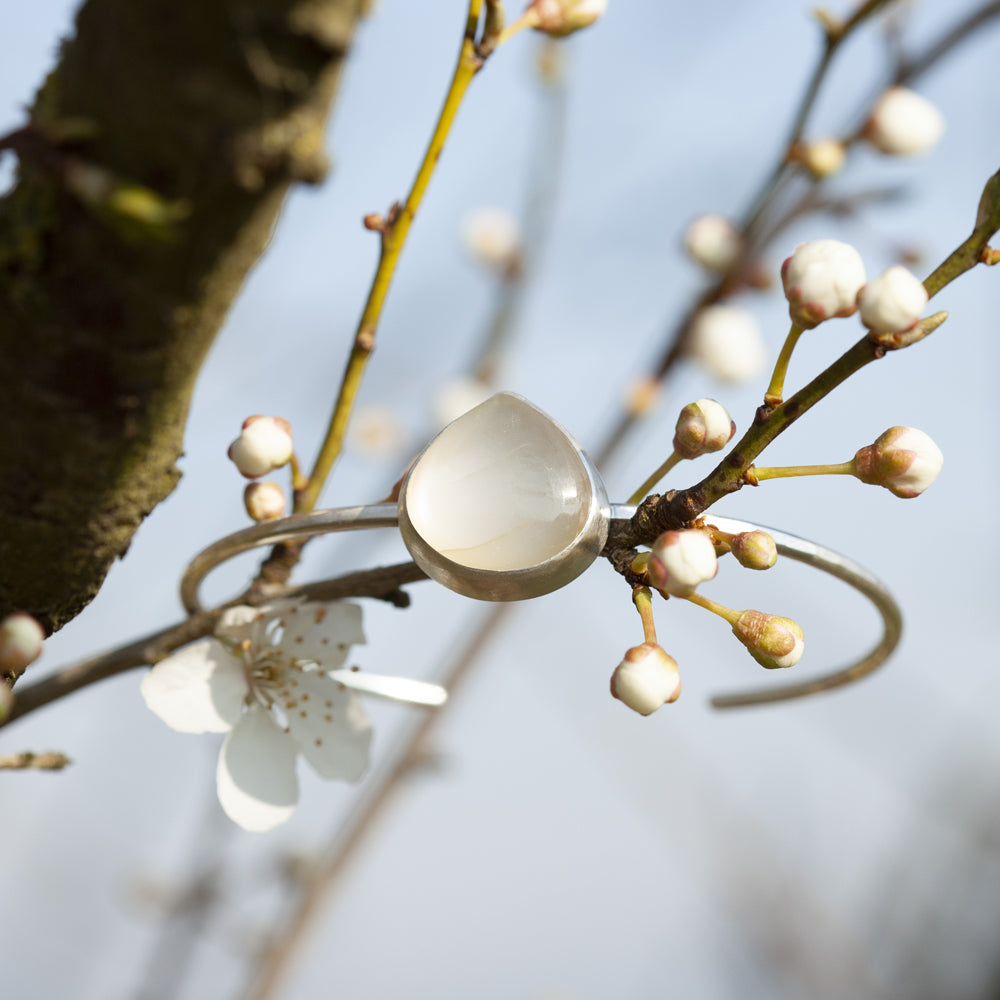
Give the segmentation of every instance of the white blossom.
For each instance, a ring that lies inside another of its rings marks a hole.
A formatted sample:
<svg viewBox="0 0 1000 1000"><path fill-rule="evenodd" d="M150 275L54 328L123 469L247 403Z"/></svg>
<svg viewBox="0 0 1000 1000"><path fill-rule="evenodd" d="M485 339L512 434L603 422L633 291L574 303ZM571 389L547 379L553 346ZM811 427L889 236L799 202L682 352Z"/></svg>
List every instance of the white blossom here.
<svg viewBox="0 0 1000 1000"><path fill-rule="evenodd" d="M859 292L857 300L862 323L875 333L894 333L912 328L919 319L929 300L928 294L922 282L903 266L894 264L880 276L867 283Z"/></svg>
<svg viewBox="0 0 1000 1000"><path fill-rule="evenodd" d="M612 674L610 686L612 696L640 715L648 716L666 703L675 701L681 694L681 680L676 660L668 654L656 643L647 642L628 649L624 658Z"/></svg>
<svg viewBox="0 0 1000 1000"><path fill-rule="evenodd" d="M723 272L730 268L739 257L742 250L742 239L739 232L730 220L720 214L706 214L698 217L690 223L684 237L684 247L691 258L709 270Z"/></svg>
<svg viewBox="0 0 1000 1000"><path fill-rule="evenodd" d="M284 600L257 609L238 605L223 612L213 637L197 641L157 663L144 678L140 689L148 707L173 729L187 733L227 732L217 768L217 791L223 808L231 819L248 830L265 831L288 819L298 801L297 754L302 754L322 778L359 781L368 766L371 726L357 693L347 687L352 672L341 670L351 645L364 642L359 606L340 602L326 604Z"/></svg>
<svg viewBox="0 0 1000 1000"><path fill-rule="evenodd" d="M767 356L759 326L753 316L741 307L723 304L714 304L701 309L693 320L689 337L689 351L715 378L725 382L741 382L757 377L765 370Z"/></svg>
<svg viewBox="0 0 1000 1000"><path fill-rule="evenodd" d="M843 167L846 160L846 149L844 143L837 139L827 137L815 140L803 148L801 158L803 163L814 177L823 178L831 176L839 172Z"/></svg>
<svg viewBox="0 0 1000 1000"><path fill-rule="evenodd" d="M674 450L685 459L693 459L703 454L718 451L726 445L735 433L735 424L724 407L715 400L704 398L686 405L681 411L675 427L675 435L673 441Z"/></svg>
<svg viewBox="0 0 1000 1000"><path fill-rule="evenodd" d="M864 264L858 250L847 244L829 238L800 244L790 257L784 261L781 271L783 285L792 321L804 329L811 329L829 318L849 316L855 312L858 293L866 281Z"/></svg>
<svg viewBox="0 0 1000 1000"><path fill-rule="evenodd" d="M240 436L230 445L227 454L244 477L254 479L264 475L286 464L292 457L293 443L290 425L283 418L255 415L244 420Z"/></svg>
<svg viewBox="0 0 1000 1000"><path fill-rule="evenodd" d="M943 465L943 454L933 440L922 431L911 427L895 426L884 432L873 444L859 450L853 458L854 475L864 483L883 486L899 498L912 498L918 496L935 481Z"/></svg>
<svg viewBox="0 0 1000 1000"><path fill-rule="evenodd" d="M714 546L708 535L703 531L693 530L669 531L662 533L652 547L647 571L651 585L674 596L685 597L691 594L699 584L713 578L719 569Z"/></svg>
<svg viewBox="0 0 1000 1000"><path fill-rule="evenodd" d="M906 88L895 86L884 91L874 106L864 133L867 140L881 152L892 155L915 156L926 152L938 142L944 132L945 122L941 113L933 103L915 92Z"/></svg>

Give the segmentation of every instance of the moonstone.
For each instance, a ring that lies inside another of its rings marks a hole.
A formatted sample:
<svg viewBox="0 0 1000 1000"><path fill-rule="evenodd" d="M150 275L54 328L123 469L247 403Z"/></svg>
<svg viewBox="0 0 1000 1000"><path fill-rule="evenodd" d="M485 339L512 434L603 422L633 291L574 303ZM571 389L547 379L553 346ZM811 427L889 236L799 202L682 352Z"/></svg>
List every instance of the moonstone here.
<svg viewBox="0 0 1000 1000"><path fill-rule="evenodd" d="M521 570L536 565L561 552L577 538L586 523L592 499L591 481L576 445L558 425L520 397L501 392L449 424L428 447L412 471L406 486L406 503L411 524L429 546L456 563L471 568L495 571Z"/></svg>

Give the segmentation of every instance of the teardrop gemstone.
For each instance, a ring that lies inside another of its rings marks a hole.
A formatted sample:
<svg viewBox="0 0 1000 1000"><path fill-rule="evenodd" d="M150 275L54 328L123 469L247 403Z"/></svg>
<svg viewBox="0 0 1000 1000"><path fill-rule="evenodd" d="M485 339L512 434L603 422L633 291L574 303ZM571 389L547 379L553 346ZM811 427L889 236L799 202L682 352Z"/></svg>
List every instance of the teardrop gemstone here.
<svg viewBox="0 0 1000 1000"><path fill-rule="evenodd" d="M500 392L454 421L430 444L412 470L406 483L406 509L411 524L427 545L455 563L474 569L501 571L526 569L553 557L575 541L587 522L593 496L590 476L576 444L559 425L518 395Z"/></svg>

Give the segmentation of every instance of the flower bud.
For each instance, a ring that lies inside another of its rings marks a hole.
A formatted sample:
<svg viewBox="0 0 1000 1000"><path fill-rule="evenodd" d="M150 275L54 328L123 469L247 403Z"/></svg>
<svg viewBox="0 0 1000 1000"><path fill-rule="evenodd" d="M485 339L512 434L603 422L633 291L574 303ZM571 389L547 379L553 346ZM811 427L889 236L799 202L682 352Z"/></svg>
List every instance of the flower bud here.
<svg viewBox="0 0 1000 1000"><path fill-rule="evenodd" d="M702 399L687 405L681 410L676 426L676 431L673 441L673 449L685 459L692 459L706 453L715 452L723 448L735 433L735 424L724 407L713 399Z"/></svg>
<svg viewBox="0 0 1000 1000"><path fill-rule="evenodd" d="M942 452L928 435L914 428L896 426L887 430L871 445L859 450L853 458L854 473L863 483L883 486L902 499L916 497L931 485L944 465Z"/></svg>
<svg viewBox="0 0 1000 1000"><path fill-rule="evenodd" d="M765 570L775 566L778 554L774 537L762 530L754 530L737 534L730 543L730 550L738 562L746 568L757 570Z"/></svg>
<svg viewBox="0 0 1000 1000"><path fill-rule="evenodd" d="M12 674L18 676L34 661L41 655L45 633L38 621L29 614L22 612L17 612L7 616L0 624L0 672Z"/></svg>
<svg viewBox="0 0 1000 1000"><path fill-rule="evenodd" d="M734 634L758 663L769 669L789 667L795 665L801 657L804 649L804 637L801 628L791 619L748 609L742 613L732 628Z"/></svg>
<svg viewBox="0 0 1000 1000"><path fill-rule="evenodd" d="M831 138L821 138L805 146L800 153L802 163L815 178L826 178L839 172L843 167L846 160L846 151L843 141Z"/></svg>
<svg viewBox="0 0 1000 1000"><path fill-rule="evenodd" d="M648 716L664 704L675 701L681 694L681 681L677 662L656 643L645 642L628 650L624 658L612 674L610 686L612 696L640 715Z"/></svg>
<svg viewBox="0 0 1000 1000"><path fill-rule="evenodd" d="M278 484L271 482L254 482L247 485L244 492L244 502L247 513L255 522L261 522L280 517L286 512L286 500L284 492Z"/></svg>
<svg viewBox="0 0 1000 1000"><path fill-rule="evenodd" d="M943 133L945 125L944 119L937 107L925 98L911 90L898 86L887 89L877 100L865 129L864 136L872 145L885 154L907 156L919 155L927 151L937 143Z"/></svg>
<svg viewBox="0 0 1000 1000"><path fill-rule="evenodd" d="M915 325L928 302L928 294L922 282L903 266L894 264L879 277L869 282L859 291L857 299L862 323L875 333L895 333L910 329Z"/></svg>
<svg viewBox="0 0 1000 1000"><path fill-rule="evenodd" d="M562 37L589 26L605 13L607 8L607 0L534 0L527 9L535 16L532 26L551 35Z"/></svg>
<svg viewBox="0 0 1000 1000"><path fill-rule="evenodd" d="M766 352L758 324L747 310L736 306L717 304L700 309L692 323L689 339L689 351L713 376L721 381L734 383L749 380L761 374L766 366Z"/></svg>
<svg viewBox="0 0 1000 1000"><path fill-rule="evenodd" d="M708 535L702 531L693 529L680 531L668 531L659 536L653 546L647 572L652 586L674 596L685 597L691 594L700 583L714 578L719 568L714 546Z"/></svg>
<svg viewBox="0 0 1000 1000"><path fill-rule="evenodd" d="M692 259L711 271L726 272L739 257L742 251L742 236L730 220L719 214L705 214L692 221L687 230L684 239L685 250Z"/></svg>
<svg viewBox="0 0 1000 1000"><path fill-rule="evenodd" d="M866 279L864 264L860 255L851 245L835 240L823 239L801 244L782 265L781 276L792 322L805 329L811 329L828 318L849 316L855 312L857 296Z"/></svg>
<svg viewBox="0 0 1000 1000"><path fill-rule="evenodd" d="M241 434L229 447L227 454L244 477L254 479L266 474L286 464L291 458L293 451L292 431L289 424L284 418L255 415L244 420Z"/></svg>
<svg viewBox="0 0 1000 1000"><path fill-rule="evenodd" d="M469 254L480 263L490 268L505 272L515 268L520 261L522 242L521 230L518 222L511 214L502 209L485 207L478 209L466 215L462 223L462 240Z"/></svg>

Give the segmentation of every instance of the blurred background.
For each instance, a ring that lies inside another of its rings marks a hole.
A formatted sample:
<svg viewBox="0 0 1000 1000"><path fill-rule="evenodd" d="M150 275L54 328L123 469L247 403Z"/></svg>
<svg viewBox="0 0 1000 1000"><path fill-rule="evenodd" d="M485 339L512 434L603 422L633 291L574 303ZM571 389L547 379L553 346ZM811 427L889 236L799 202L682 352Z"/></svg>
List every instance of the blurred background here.
<svg viewBox="0 0 1000 1000"><path fill-rule="evenodd" d="M565 1000L772 997L983 998L1000 996L1000 675L995 645L997 539L995 533L999 273L979 267L934 300L952 316L934 337L867 368L779 439L765 455L769 465L844 461L894 423L925 429L947 457L934 488L909 503L845 477L769 482L720 503L717 512L776 526L852 555L889 584L907 614L902 648L873 679L814 699L734 712L712 712L710 694L786 680L765 675L718 620L681 600L655 606L660 640L682 667L681 701L642 719L608 696L609 675L642 630L622 581L602 562L561 592L507 609L484 640L475 637L492 610L427 582L413 587L409 611L366 602L361 668L435 679L473 642L475 662L435 729L314 908L272 996L298 1000ZM503 296L500 281L462 248L461 220L483 205L507 210L546 236L534 245L496 380L550 413L595 454L677 322L709 281L682 251L684 228L701 211L739 216L777 159L822 39L806 4L712 0L696 5L613 1L604 20L562 44L564 87L539 82L540 38L524 33L500 50L472 86L405 251L359 402L360 428L322 498L325 507L379 500L431 432L442 387L467 371ZM357 788L324 783L303 767L301 804L290 823L267 835L245 834L222 816L213 792L219 737L175 734L142 705L138 670L90 688L0 732L0 753L56 748L75 761L64 773L4 773L0 814L0 965L6 998L248 998L270 934L280 931L352 815L375 795L419 716L416 710L368 703L376 725L374 770ZM224 454L248 413L285 415L307 462L320 440L376 260L377 240L359 222L406 193L444 95L464 23L465 2L383 0L360 30L328 134L334 169L323 188L297 191L205 366L190 418L181 486L149 519L91 607L48 643L34 676L180 620L176 584L190 556L243 523L242 480ZM805 217L784 231L768 255L771 277L799 241L832 236L857 245L872 276L906 254L922 277L969 234L984 181L1000 167L999 18L913 84L947 116L945 139L924 158L900 161L858 147L830 189L843 195L889 186L902 194L852 215ZM754 575L728 563L704 592L733 607L757 607L797 619L808 638L798 677L817 675L860 653L879 636L876 612L841 583L791 563ZM809 130L810 137L853 129L888 77L893 44L920 53L977 3L923 3L899 4L898 35L881 18L857 33L836 60ZM602 467L612 500L624 500L668 454L678 408L701 395L719 399L745 430L766 381L723 385L691 362L680 364L655 408ZM0 132L15 128L72 24L74 3L0 3ZM406 557L391 531L320 541L310 547L297 579L317 579ZM797 389L860 335L852 318L828 324L800 341L786 385ZM737 297L760 322L773 361L789 323L779 288ZM208 595L221 601L243 586L255 563L247 556L212 575ZM687 486L712 466L677 469L667 485Z"/></svg>

